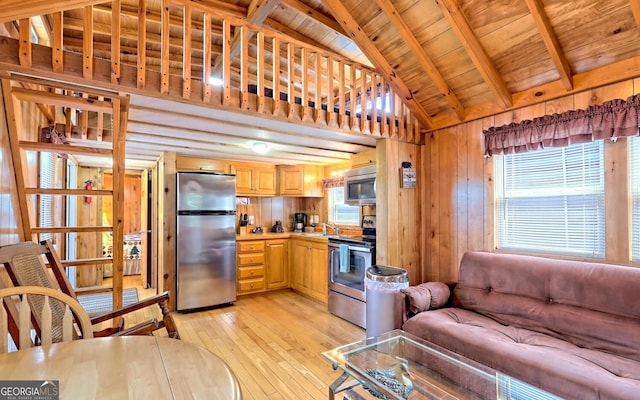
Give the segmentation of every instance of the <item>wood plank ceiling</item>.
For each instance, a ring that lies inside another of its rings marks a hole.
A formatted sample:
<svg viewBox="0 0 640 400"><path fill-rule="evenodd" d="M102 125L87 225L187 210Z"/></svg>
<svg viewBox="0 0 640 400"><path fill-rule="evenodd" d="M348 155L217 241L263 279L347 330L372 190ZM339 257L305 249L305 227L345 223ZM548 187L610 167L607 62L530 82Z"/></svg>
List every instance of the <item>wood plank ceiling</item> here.
<svg viewBox="0 0 640 400"><path fill-rule="evenodd" d="M622 80L640 76L640 0L503 0L229 0L147 0L146 24L153 27L146 36L146 68L159 70L161 65L161 6L170 4L174 9L192 6L225 14L280 33L341 58L376 69L422 124L425 132ZM133 94L128 129L128 154L134 158L137 149L149 159L168 147L192 156L223 157L268 162L325 164L347 159L348 155L374 145L376 139L368 135L353 135L337 130L302 127L221 111L205 113L197 106ZM19 19L43 15L38 35L51 42L53 25L50 13L63 11L64 50L83 52L83 33L88 29L86 11L92 9L93 56L107 59L111 58L111 2L91 0L67 0L47 3L39 0L5 0L0 12L0 35L18 37ZM122 63L135 65L137 33L130 28L138 22L140 0L119 0ZM181 70L184 43L176 36L169 42L171 70ZM257 140L274 142L274 152L270 157L258 158L250 153L247 143ZM203 46L188 47L193 59L191 73L202 76ZM223 68L222 46L214 40L211 48L213 73ZM242 49L232 42L230 57L234 60ZM223 30L214 20L212 30ZM201 25L195 39L202 41Z"/></svg>

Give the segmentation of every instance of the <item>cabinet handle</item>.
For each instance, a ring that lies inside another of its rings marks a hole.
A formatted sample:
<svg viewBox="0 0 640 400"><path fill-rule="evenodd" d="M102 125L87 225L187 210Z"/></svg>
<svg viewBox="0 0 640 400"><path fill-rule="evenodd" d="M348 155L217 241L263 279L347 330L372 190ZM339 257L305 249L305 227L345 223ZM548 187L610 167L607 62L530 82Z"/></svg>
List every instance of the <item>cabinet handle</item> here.
<svg viewBox="0 0 640 400"><path fill-rule="evenodd" d="M254 271L251 271L250 274L252 277L254 275Z"/></svg>
<svg viewBox="0 0 640 400"><path fill-rule="evenodd" d="M253 246L251 246L250 249L253 250L256 248Z"/></svg>
<svg viewBox="0 0 640 400"><path fill-rule="evenodd" d="M252 289L254 287L254 283L251 283L250 286Z"/></svg>
<svg viewBox="0 0 640 400"><path fill-rule="evenodd" d="M255 260L252 258L250 258L250 262L253 262Z"/></svg>

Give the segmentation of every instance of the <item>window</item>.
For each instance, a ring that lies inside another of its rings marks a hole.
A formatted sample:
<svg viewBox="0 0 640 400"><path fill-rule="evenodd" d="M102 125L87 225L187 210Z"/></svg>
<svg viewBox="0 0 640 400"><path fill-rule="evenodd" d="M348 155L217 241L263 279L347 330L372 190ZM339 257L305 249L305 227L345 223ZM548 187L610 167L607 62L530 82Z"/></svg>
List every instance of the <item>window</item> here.
<svg viewBox="0 0 640 400"><path fill-rule="evenodd" d="M495 157L496 242L499 249L598 258L604 258L604 179L603 140L590 143Z"/></svg>
<svg viewBox="0 0 640 400"><path fill-rule="evenodd" d="M360 207L344 204L344 186L328 188L328 207L329 209L328 222L343 225L360 225Z"/></svg>
<svg viewBox="0 0 640 400"><path fill-rule="evenodd" d="M40 155L40 188L55 188L56 176L56 156L54 153L46 152L42 152ZM55 225L55 196L45 194L40 196L40 200L39 207L40 211L39 226L43 228L54 227ZM39 240L54 240L54 235L51 233L41 233L39 236Z"/></svg>
<svg viewBox="0 0 640 400"><path fill-rule="evenodd" d="M640 262L640 137L630 137L628 142L629 148L629 165L630 183L629 188L630 192L631 212L631 228L632 232L631 245L631 259L635 262Z"/></svg>

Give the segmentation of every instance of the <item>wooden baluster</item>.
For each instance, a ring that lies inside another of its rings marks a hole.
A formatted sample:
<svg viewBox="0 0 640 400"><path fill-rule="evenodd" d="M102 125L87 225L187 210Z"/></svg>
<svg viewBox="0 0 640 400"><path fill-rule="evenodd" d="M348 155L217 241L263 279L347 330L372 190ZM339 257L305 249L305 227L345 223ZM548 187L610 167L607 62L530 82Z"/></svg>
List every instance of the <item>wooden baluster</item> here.
<svg viewBox="0 0 640 400"><path fill-rule="evenodd" d="M53 38L52 45L52 63L53 71L57 73L64 73L63 52L63 12L57 12L52 14L52 34Z"/></svg>
<svg viewBox="0 0 640 400"><path fill-rule="evenodd" d="M350 119L349 126L352 131L358 130L357 123L356 111L357 103L356 73L356 66L352 63L350 67Z"/></svg>
<svg viewBox="0 0 640 400"><path fill-rule="evenodd" d="M241 109L249 109L249 92L248 69L249 62L248 43L248 28L244 26L238 27L241 40L240 68L241 84Z"/></svg>
<svg viewBox="0 0 640 400"><path fill-rule="evenodd" d="M321 119L322 111L322 57L320 52L315 52L315 84L314 113L313 117L314 123L319 124Z"/></svg>
<svg viewBox="0 0 640 400"><path fill-rule="evenodd" d="M379 95L378 78L378 74L372 72L371 79L371 113L370 130L373 135L379 136L380 134L379 126L377 121L378 111L378 101Z"/></svg>
<svg viewBox="0 0 640 400"><path fill-rule="evenodd" d="M162 0L161 27L161 94L169 94L170 65L169 67L170 57L170 0Z"/></svg>
<svg viewBox="0 0 640 400"><path fill-rule="evenodd" d="M80 125L81 131L81 138L83 139L87 139L88 127L88 116L89 112L86 110L82 110L81 117ZM88 99L88 94L83 92L82 96L83 98Z"/></svg>
<svg viewBox="0 0 640 400"><path fill-rule="evenodd" d="M369 125L367 117L368 117L368 106L369 102L368 83L368 71L365 69L361 69L361 106L360 127L360 131L364 133L370 133Z"/></svg>
<svg viewBox="0 0 640 400"><path fill-rule="evenodd" d="M330 55L327 59L327 116L326 120L327 126L337 127L335 115L334 104L334 92L333 85L334 81L333 72L333 59Z"/></svg>
<svg viewBox="0 0 640 400"><path fill-rule="evenodd" d="M405 118L406 132L405 141L409 143L413 141L414 136L412 120L413 115L412 114L411 110L407 107L405 111Z"/></svg>
<svg viewBox="0 0 640 400"><path fill-rule="evenodd" d="M397 95L392 90L390 93L390 110L389 133L389 138L397 138L398 130L397 124L398 106L398 100Z"/></svg>
<svg viewBox="0 0 640 400"><path fill-rule="evenodd" d="M121 0L113 0L112 3L111 32L111 83L115 84L119 84L121 75L120 54L120 39L121 33L120 20Z"/></svg>
<svg viewBox="0 0 640 400"><path fill-rule="evenodd" d="M231 40L232 40L230 31L231 23L228 19L224 19L222 23L223 33L222 56L223 59L222 64L223 95L222 102L225 106L230 104L231 90L231 65L230 54Z"/></svg>
<svg viewBox="0 0 640 400"><path fill-rule="evenodd" d="M183 76L182 95L184 99L189 99L191 95L191 59L192 29L191 8L188 4L183 7L184 20L183 18Z"/></svg>
<svg viewBox="0 0 640 400"><path fill-rule="evenodd" d="M308 50L305 48L301 48L301 76L302 88L301 92L302 114L302 121L309 121L313 122L310 112L308 104L308 71Z"/></svg>
<svg viewBox="0 0 640 400"><path fill-rule="evenodd" d="M339 84L338 97L339 107L338 124L339 128L344 129L348 129L348 122L346 117L345 80L345 66L344 62L340 60L338 63L338 76Z"/></svg>
<svg viewBox="0 0 640 400"><path fill-rule="evenodd" d="M398 140L404 141L405 139L405 120L404 115L405 107L403 103L399 101L398 105L399 107L398 122Z"/></svg>
<svg viewBox="0 0 640 400"><path fill-rule="evenodd" d="M146 0L139 0L138 7L138 32L137 55L137 89L144 89L146 84Z"/></svg>
<svg viewBox="0 0 640 400"><path fill-rule="evenodd" d="M43 308L40 316L41 340L41 345L48 345L52 343L52 317L50 304L50 300L49 296L45 296L44 301Z"/></svg>
<svg viewBox="0 0 640 400"><path fill-rule="evenodd" d="M84 9L84 20L83 43L83 78L88 79L93 79L93 6L86 6Z"/></svg>
<svg viewBox="0 0 640 400"><path fill-rule="evenodd" d="M287 43L287 55L288 63L287 67L288 89L288 94L287 98L288 104L287 115L289 119L293 119L295 107L295 46L291 43Z"/></svg>
<svg viewBox="0 0 640 400"><path fill-rule="evenodd" d="M211 15L205 13L203 17L203 71L203 102L208 103L211 101L212 91L210 82L211 78L212 51L211 46L211 27L212 29Z"/></svg>
<svg viewBox="0 0 640 400"><path fill-rule="evenodd" d="M103 132L104 120L104 113L101 111L99 111L97 117L97 139L98 141L102 141ZM98 96L99 101L104 101L104 96Z"/></svg>
<svg viewBox="0 0 640 400"><path fill-rule="evenodd" d="M381 136L389 138L389 130L388 113L387 109L389 104L388 103L389 97L387 90L387 84L385 80L381 76L381 85L380 89L381 101L381 120L380 127L381 133L380 131Z"/></svg>
<svg viewBox="0 0 640 400"><path fill-rule="evenodd" d="M265 77L264 64L265 59L264 52L265 54L264 43L264 33L261 31L259 31L256 36L257 46L257 55L256 76L257 80L256 84L257 88L257 95L258 105L257 109L258 113L263 113L265 108L265 103L264 94L265 86L264 81Z"/></svg>
<svg viewBox="0 0 640 400"><path fill-rule="evenodd" d="M280 41L276 36L272 40L272 52L273 56L272 63L272 77L273 99L273 115L279 116L280 112L280 77Z"/></svg>
<svg viewBox="0 0 640 400"><path fill-rule="evenodd" d="M6 311L4 306L5 298L0 298L0 354L6 353L8 352L9 344L8 319L8 315Z"/></svg>

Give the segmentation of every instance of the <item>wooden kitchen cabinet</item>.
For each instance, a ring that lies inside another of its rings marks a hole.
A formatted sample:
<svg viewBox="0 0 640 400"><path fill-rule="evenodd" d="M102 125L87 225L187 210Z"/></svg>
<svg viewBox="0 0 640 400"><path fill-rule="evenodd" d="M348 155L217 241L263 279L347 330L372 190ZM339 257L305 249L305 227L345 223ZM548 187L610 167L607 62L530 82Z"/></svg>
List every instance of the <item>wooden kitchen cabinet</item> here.
<svg viewBox="0 0 640 400"><path fill-rule="evenodd" d="M290 265L292 281L291 285L293 289L305 295L326 303L328 298L328 247L327 243L320 242L301 239L290 239Z"/></svg>
<svg viewBox="0 0 640 400"><path fill-rule="evenodd" d="M350 164L351 168L357 168L374 165L376 164L376 149L374 148L357 153L351 155L350 160Z"/></svg>
<svg viewBox="0 0 640 400"><path fill-rule="evenodd" d="M229 166L228 162L221 160L178 156L176 159L176 171L192 171L205 172L228 173Z"/></svg>
<svg viewBox="0 0 640 400"><path fill-rule="evenodd" d="M230 172L236 175L236 196L276 196L276 170L275 166L239 164L240 165L231 165Z"/></svg>
<svg viewBox="0 0 640 400"><path fill-rule="evenodd" d="M286 239L277 239L275 240L267 240L265 247L265 259L266 281L266 290L280 289L289 287L289 275L288 248Z"/></svg>
<svg viewBox="0 0 640 400"><path fill-rule="evenodd" d="M319 166L303 165L298 165L288 166L278 166L278 194L282 196L322 197L322 186L321 182L324 175L324 168Z"/></svg>
<svg viewBox="0 0 640 400"><path fill-rule="evenodd" d="M265 291L265 241L261 240L253 240L251 241L238 241L236 246L237 260L237 294L240 295Z"/></svg>

